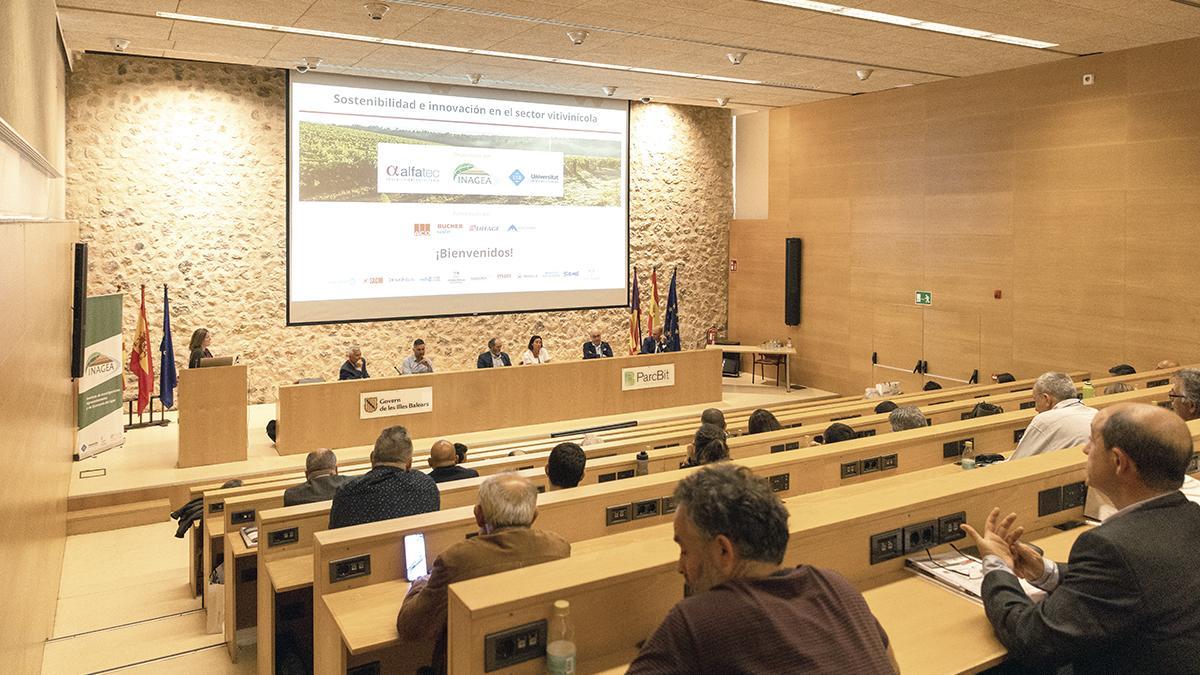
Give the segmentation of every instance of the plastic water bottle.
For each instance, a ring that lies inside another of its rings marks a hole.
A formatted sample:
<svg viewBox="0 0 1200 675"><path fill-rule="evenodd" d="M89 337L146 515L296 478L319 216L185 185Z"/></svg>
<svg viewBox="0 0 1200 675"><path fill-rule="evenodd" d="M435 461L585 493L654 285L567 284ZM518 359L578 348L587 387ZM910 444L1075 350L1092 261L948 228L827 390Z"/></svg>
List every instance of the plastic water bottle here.
<svg viewBox="0 0 1200 675"><path fill-rule="evenodd" d="M961 465L964 470L976 469L975 455L973 445L973 440L966 440L962 442L963 449L961 455Z"/></svg>
<svg viewBox="0 0 1200 675"><path fill-rule="evenodd" d="M644 449L636 455L636 469L635 473L639 476L648 474L648 465L649 455Z"/></svg>
<svg viewBox="0 0 1200 675"><path fill-rule="evenodd" d="M1084 380L1082 387L1082 398L1087 399L1095 396L1095 388L1090 380Z"/></svg>
<svg viewBox="0 0 1200 675"><path fill-rule="evenodd" d="M546 647L547 669L551 675L571 675L575 674L576 648L574 641L574 633L569 614L570 603L565 600L559 600L554 603L555 614L550 634L550 641Z"/></svg>

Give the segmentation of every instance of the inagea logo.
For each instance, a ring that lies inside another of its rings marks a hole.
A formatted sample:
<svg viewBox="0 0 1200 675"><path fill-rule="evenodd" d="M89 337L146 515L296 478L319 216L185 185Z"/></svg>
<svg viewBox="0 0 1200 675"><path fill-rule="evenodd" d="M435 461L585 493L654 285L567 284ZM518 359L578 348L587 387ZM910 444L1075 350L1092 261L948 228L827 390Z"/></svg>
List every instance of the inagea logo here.
<svg viewBox="0 0 1200 675"><path fill-rule="evenodd" d="M457 166L453 173L453 180L457 183L467 184L486 185L492 184L492 178L487 172L470 163L462 163Z"/></svg>
<svg viewBox="0 0 1200 675"><path fill-rule="evenodd" d="M101 353L97 352L89 356L85 365L85 375L92 376L110 374L115 374L117 371L117 365L116 361Z"/></svg>
<svg viewBox="0 0 1200 675"><path fill-rule="evenodd" d="M429 223L413 223L413 232L414 236L422 236L427 237L431 235L431 228Z"/></svg>

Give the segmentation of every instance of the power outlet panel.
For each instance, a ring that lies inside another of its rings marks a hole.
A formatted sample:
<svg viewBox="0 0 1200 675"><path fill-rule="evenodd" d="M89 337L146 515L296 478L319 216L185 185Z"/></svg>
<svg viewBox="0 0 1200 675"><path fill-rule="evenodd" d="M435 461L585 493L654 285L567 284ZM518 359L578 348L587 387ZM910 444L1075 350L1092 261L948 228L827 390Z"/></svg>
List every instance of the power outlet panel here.
<svg viewBox="0 0 1200 675"><path fill-rule="evenodd" d="M874 437L876 434L876 429L864 429L854 434L854 438L858 439L870 437Z"/></svg>
<svg viewBox="0 0 1200 675"><path fill-rule="evenodd" d="M1153 388L1161 386L1165 386L1170 384L1169 378L1165 379L1150 381L1146 382L1146 388Z"/></svg>
<svg viewBox="0 0 1200 675"><path fill-rule="evenodd" d="M880 463L882 458L876 457L872 458L866 458L860 461L862 474L877 472L881 470Z"/></svg>
<svg viewBox="0 0 1200 675"><path fill-rule="evenodd" d="M224 511L224 502L214 502L209 505L209 513L220 513Z"/></svg>
<svg viewBox="0 0 1200 675"><path fill-rule="evenodd" d="M610 473L600 474L597 479L598 483L610 482L614 481L618 478L615 472Z"/></svg>
<svg viewBox="0 0 1200 675"><path fill-rule="evenodd" d="M850 462L841 464L840 472L842 480L843 479L851 478L860 475L861 463L857 461Z"/></svg>
<svg viewBox="0 0 1200 675"><path fill-rule="evenodd" d="M298 527L285 528L286 529L269 532L267 536L267 543L268 547L273 547L296 543L299 538L299 532Z"/></svg>
<svg viewBox="0 0 1200 675"><path fill-rule="evenodd" d="M789 451L792 450L796 450L800 448L800 441L789 442L785 443L785 450Z"/></svg>
<svg viewBox="0 0 1200 675"><path fill-rule="evenodd" d="M527 661L543 657L545 653L548 630L547 620L541 620L485 636L485 672L491 672Z"/></svg>
<svg viewBox="0 0 1200 675"><path fill-rule="evenodd" d="M870 535L870 564L875 564L899 557L903 554L902 530L897 529L886 532Z"/></svg>
<svg viewBox="0 0 1200 675"><path fill-rule="evenodd" d="M938 543L938 521L929 521L905 527L902 532L904 547L904 553L906 554L930 548Z"/></svg>
<svg viewBox="0 0 1200 675"><path fill-rule="evenodd" d="M785 451L785 444L774 445L770 446L770 453L776 453Z"/></svg>
<svg viewBox="0 0 1200 675"><path fill-rule="evenodd" d="M1019 409L1023 410L1030 409L1034 408L1037 404L1033 401L1020 402Z"/></svg>
<svg viewBox="0 0 1200 675"><path fill-rule="evenodd" d="M881 470L890 470L898 468L898 454L891 454L880 457L881 465Z"/></svg>
<svg viewBox="0 0 1200 675"><path fill-rule="evenodd" d="M1038 493L1038 516L1041 517L1062 511L1063 509L1063 491L1062 486L1055 487L1043 490Z"/></svg>
<svg viewBox="0 0 1200 675"><path fill-rule="evenodd" d="M631 505L627 504L622 505L606 507L606 526L630 522L631 518Z"/></svg>
<svg viewBox="0 0 1200 675"><path fill-rule="evenodd" d="M252 509L231 513L230 516L230 522L233 524L243 524L252 523L255 521L256 511Z"/></svg>
<svg viewBox="0 0 1200 675"><path fill-rule="evenodd" d="M784 473L768 477L769 484L773 492L784 492L790 489L790 474Z"/></svg>
<svg viewBox="0 0 1200 675"><path fill-rule="evenodd" d="M632 503L632 519L635 520L652 517L660 515L660 499L652 499Z"/></svg>
<svg viewBox="0 0 1200 675"><path fill-rule="evenodd" d="M370 555L362 555L354 557L331 561L329 565L330 582L334 583L369 575L371 571L371 564Z"/></svg>
<svg viewBox="0 0 1200 675"><path fill-rule="evenodd" d="M675 500L673 496L666 496L661 498L661 511L664 515L674 513L676 510Z"/></svg>
<svg viewBox="0 0 1200 675"><path fill-rule="evenodd" d="M632 478L636 475L636 469L629 469L625 470L618 471L616 476L618 480Z"/></svg>
<svg viewBox="0 0 1200 675"><path fill-rule="evenodd" d="M938 543L946 543L958 540L966 537L966 533L961 530L961 525L966 522L966 516L965 512L960 512L940 517L938 521Z"/></svg>
<svg viewBox="0 0 1200 675"><path fill-rule="evenodd" d="M1064 510L1081 507L1085 505L1087 497L1088 488L1085 482L1081 481L1063 486L1062 491L1062 506Z"/></svg>

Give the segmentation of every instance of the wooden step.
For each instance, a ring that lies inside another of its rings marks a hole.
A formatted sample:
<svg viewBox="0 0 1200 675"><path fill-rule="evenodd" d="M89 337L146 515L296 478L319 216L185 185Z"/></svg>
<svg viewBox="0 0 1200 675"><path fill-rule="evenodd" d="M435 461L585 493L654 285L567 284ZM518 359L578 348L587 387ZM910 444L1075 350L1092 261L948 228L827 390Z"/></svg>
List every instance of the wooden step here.
<svg viewBox="0 0 1200 675"><path fill-rule="evenodd" d="M159 499L69 511L67 515L67 534L71 535L106 531L167 521L171 511L170 500L163 498Z"/></svg>

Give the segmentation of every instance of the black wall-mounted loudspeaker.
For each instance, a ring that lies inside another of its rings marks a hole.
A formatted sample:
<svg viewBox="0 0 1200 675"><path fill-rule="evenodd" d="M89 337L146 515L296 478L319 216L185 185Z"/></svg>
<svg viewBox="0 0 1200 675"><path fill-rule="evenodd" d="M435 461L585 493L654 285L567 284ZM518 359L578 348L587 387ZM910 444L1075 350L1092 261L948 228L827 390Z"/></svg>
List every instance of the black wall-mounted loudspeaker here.
<svg viewBox="0 0 1200 675"><path fill-rule="evenodd" d="M84 243L75 243L73 247L74 253L72 311L71 377L77 379L83 377L84 367L84 336L86 321L87 276L88 256L88 245Z"/></svg>
<svg viewBox="0 0 1200 675"><path fill-rule="evenodd" d="M802 267L802 238L786 238L785 286L785 324L792 326L799 325L801 320L801 289Z"/></svg>

